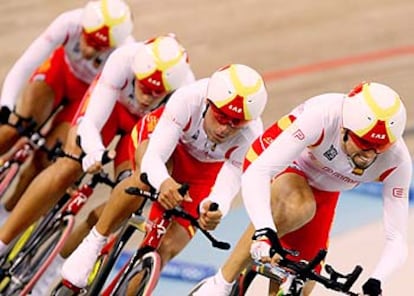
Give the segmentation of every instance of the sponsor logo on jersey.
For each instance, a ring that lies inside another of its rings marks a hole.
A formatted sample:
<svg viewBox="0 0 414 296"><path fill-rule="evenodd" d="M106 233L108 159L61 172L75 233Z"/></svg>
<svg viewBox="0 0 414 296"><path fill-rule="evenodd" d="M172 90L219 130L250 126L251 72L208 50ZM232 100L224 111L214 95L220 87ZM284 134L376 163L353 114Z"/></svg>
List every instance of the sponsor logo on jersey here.
<svg viewBox="0 0 414 296"><path fill-rule="evenodd" d="M301 130L302 129L297 129L297 130L293 132L293 136L299 140L301 141L305 139L305 135L304 134Z"/></svg>
<svg viewBox="0 0 414 296"><path fill-rule="evenodd" d="M397 187L392 189L392 195L397 198L404 198L408 195L405 194L405 190L402 188Z"/></svg>
<svg viewBox="0 0 414 296"><path fill-rule="evenodd" d="M328 159L330 161L332 161L338 154L338 152L336 148L332 145L331 145L328 150L323 153L324 157Z"/></svg>

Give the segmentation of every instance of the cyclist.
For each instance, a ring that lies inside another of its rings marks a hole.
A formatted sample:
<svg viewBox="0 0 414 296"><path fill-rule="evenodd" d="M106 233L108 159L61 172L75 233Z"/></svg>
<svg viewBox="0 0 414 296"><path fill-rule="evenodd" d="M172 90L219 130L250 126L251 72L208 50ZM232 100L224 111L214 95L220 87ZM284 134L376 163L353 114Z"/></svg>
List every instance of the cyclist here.
<svg viewBox="0 0 414 296"><path fill-rule="evenodd" d="M402 137L406 121L406 110L398 94L388 86L378 83L364 82L354 88L349 94L331 93L323 94L310 99L279 120L254 142L246 156L245 165L246 169L242 178L242 195L249 216L252 222L225 263L215 276L208 279L194 295L228 295L233 282L241 270L250 260L249 252L254 259L270 260L269 250L272 244L283 257L280 245L300 251L300 259L310 260L321 248L326 247L338 197L340 191L351 189L362 183L374 181L383 182L384 220L386 239L384 251L375 269L362 287L363 294L373 296L381 295L381 284L387 278L406 260L407 251L408 194L412 171L410 155ZM314 283L308 283L303 295L309 295ZM276 262L278 258L276 254L271 261Z"/></svg>
<svg viewBox="0 0 414 296"><path fill-rule="evenodd" d="M70 121L74 115L86 90L94 78L101 71L105 61L114 48L134 40L131 34L133 26L131 14L129 6L123 0L101 0L88 2L85 7L65 12L58 16L40 36L34 41L17 61L7 75L3 85L0 101L0 155L8 151L20 136L18 130L27 126L31 118L38 124L43 123L54 108L64 103L63 108L55 118L47 137L47 146L53 146L57 139L64 140L70 125ZM5 205L0 204L0 214L3 216L14 207L19 198L31 181L49 162L43 153L37 152L29 166L25 168L13 193ZM21 92L23 97L18 99Z"/></svg>
<svg viewBox="0 0 414 296"><path fill-rule="evenodd" d="M129 135L133 127L139 118L163 102L169 93L182 85L195 81L194 75L190 67L185 49L172 34L149 39L144 42L134 42L116 49L109 57L101 74L91 85L74 119L65 144L64 151L73 155L80 155L82 149L85 154L82 160L82 166L78 161L65 157L61 158L40 173L29 186L5 223L0 229L0 254L4 251L7 245L19 234L54 206L67 189L82 176L82 171L87 171L101 161L105 148L119 132L121 136L116 146L115 173L119 179L128 174L130 167L128 156ZM70 252L83 237L68 240L71 246L65 246L66 253ZM97 219L94 212L89 215L86 225L94 225ZM81 149L77 143L77 133L80 137ZM90 227L83 230L85 235L89 232Z"/></svg>
<svg viewBox="0 0 414 296"><path fill-rule="evenodd" d="M231 201L239 190L242 160L250 144L262 130L261 114L267 101L267 92L262 78L256 71L246 65L232 64L218 70L209 78L199 80L193 84L181 88L172 95L160 117L160 110L151 113L137 130L152 129L154 123L158 121L146 148L146 136L137 138L133 135L133 141L143 142L137 146L137 159L143 154L142 162L133 175L121 182L113 192L97 224L79 246L64 263L62 270L63 277L77 287L84 287L99 251L105 243L108 235L118 227L142 203L142 199L130 196L123 192L125 187L133 185L148 189L146 185L139 181L140 172L147 172L150 183L160 192L159 200L151 206L150 219L163 214L164 209L169 209L179 204L192 215L198 216L198 208L201 214L200 223L205 229L214 229L222 216L226 214L230 207ZM162 241L159 251L164 265L185 247L195 233L188 223L178 218L168 230ZM184 181L189 184L189 192L184 198L176 191ZM207 211L211 202L220 200L218 211ZM170 175L166 163L169 158L172 163L172 170Z"/></svg>

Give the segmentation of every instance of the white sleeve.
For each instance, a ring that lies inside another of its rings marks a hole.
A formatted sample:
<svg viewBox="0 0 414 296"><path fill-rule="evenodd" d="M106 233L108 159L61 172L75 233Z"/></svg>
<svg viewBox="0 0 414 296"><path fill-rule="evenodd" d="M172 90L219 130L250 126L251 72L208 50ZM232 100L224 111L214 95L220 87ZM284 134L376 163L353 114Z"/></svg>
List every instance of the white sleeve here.
<svg viewBox="0 0 414 296"><path fill-rule="evenodd" d="M408 194L412 167L410 161L407 161L399 167L389 176L385 180L383 189L384 207L383 211L385 234L385 245L379 261L371 277L384 281L392 275L396 269L400 268L406 260L408 253L407 236L409 201Z"/></svg>
<svg viewBox="0 0 414 296"><path fill-rule="evenodd" d="M227 215L231 207L231 204L234 198L240 189L241 177L241 168L237 167L230 163L230 161L225 161L221 169L218 174L214 185L208 199L218 204L223 216Z"/></svg>
<svg viewBox="0 0 414 296"><path fill-rule="evenodd" d="M246 210L255 228L259 229L268 227L276 231L276 227L272 217L270 201L271 199L270 190L271 178L281 172L293 162L305 148L315 142L321 133L322 129L322 123L320 114L308 112L299 116L293 123L274 139L272 143L251 163L242 176L241 191Z"/></svg>
<svg viewBox="0 0 414 296"><path fill-rule="evenodd" d="M28 81L28 80L33 73L50 55L57 47L59 45L63 44L68 34L66 22L66 19L63 15L54 20L45 31L36 39L32 43L23 54L16 62L6 76L3 86L0 101L0 106L6 106L11 110L13 110L15 106L21 91Z"/></svg>
<svg viewBox="0 0 414 296"><path fill-rule="evenodd" d="M85 114L79 124L78 130L78 134L81 138L81 146L85 153L91 153L97 151L101 151L105 149L100 132L112 113L115 105L121 93L121 89L129 82L131 71L129 65L129 55L124 53L126 51L121 48L114 51L109 57L95 86L90 86L93 87Z"/></svg>
<svg viewBox="0 0 414 296"><path fill-rule="evenodd" d="M103 144L100 132L112 112L116 102L116 98L120 91L112 88L100 79L92 91L91 97L88 103L87 109L84 116L80 121L77 132L81 139L81 146L84 152L88 154L97 151L104 150L105 148Z"/></svg>
<svg viewBox="0 0 414 296"><path fill-rule="evenodd" d="M144 154L141 164L141 173L147 173L149 183L158 191L163 181L170 177L167 170L166 163L177 145L181 132L180 128L175 124L162 115L154 130L145 153Z"/></svg>
<svg viewBox="0 0 414 296"><path fill-rule="evenodd" d="M227 215L231 207L233 201L240 189L242 170L242 166L246 153L249 148L251 143L263 132L263 124L260 119L253 122L247 131L240 131L244 134L240 137L240 141L237 143L238 147L229 156L229 157L224 163L216 178L216 180L211 192L208 197L209 200L218 203L223 216Z"/></svg>
<svg viewBox="0 0 414 296"><path fill-rule="evenodd" d="M143 156L141 164L141 172L147 173L149 183L158 191L163 181L170 177L167 170L166 163L175 149L183 130L191 115L189 105L185 100L186 95L182 88L173 93L166 105L165 109L151 136L147 149Z"/></svg>

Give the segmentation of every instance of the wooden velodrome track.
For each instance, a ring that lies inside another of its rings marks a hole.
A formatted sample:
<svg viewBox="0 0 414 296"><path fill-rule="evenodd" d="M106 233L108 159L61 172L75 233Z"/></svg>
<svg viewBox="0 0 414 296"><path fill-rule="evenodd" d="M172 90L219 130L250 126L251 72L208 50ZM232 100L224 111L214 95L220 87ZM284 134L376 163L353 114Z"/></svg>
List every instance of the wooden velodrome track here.
<svg viewBox="0 0 414 296"><path fill-rule="evenodd" d="M134 35L138 40L173 31L186 47L195 72L198 77L210 75L216 68L229 63L245 63L259 70L266 78L270 98L264 116L266 126L308 97L325 92L346 92L355 84L362 80L378 81L388 84L397 90L404 99L408 114L408 126L414 127L414 83L414 39L412 31L414 24L414 2L410 0L363 0L336 1L228 0L175 0L156 1L140 0L129 0L135 19ZM84 5L85 1L75 0L23 0L19 1L0 1L0 81L4 78L8 69L30 43L60 12ZM414 263L397 277L407 280L414 276ZM414 136L408 133L406 137L412 156L414 153ZM394 293L392 288L386 295L409 295L402 292ZM409 231L414 232L414 222ZM410 287L405 281L405 287Z"/></svg>

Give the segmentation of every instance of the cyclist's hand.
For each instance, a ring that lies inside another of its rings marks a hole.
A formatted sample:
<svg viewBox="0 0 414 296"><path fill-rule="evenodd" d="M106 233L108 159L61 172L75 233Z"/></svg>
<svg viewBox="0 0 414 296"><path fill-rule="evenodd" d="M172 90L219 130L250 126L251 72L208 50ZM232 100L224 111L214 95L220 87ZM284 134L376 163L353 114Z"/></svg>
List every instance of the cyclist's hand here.
<svg viewBox="0 0 414 296"><path fill-rule="evenodd" d="M285 253L279 241L278 237L276 233L273 229L269 228L264 228L262 229L256 230L253 236L253 241L250 248L251 257L255 260L259 260L263 262L268 262L274 264L278 263L282 257Z"/></svg>
<svg viewBox="0 0 414 296"><path fill-rule="evenodd" d="M93 174L98 172L103 169L103 164L102 162L105 151L106 150L98 150L91 153L86 154L82 159L82 165L83 169L85 172ZM110 160L114 159L116 155L116 152L112 150L112 151L108 152L106 157Z"/></svg>
<svg viewBox="0 0 414 296"><path fill-rule="evenodd" d="M206 199L201 202L199 209L200 209L200 215L198 221L200 225L203 229L210 230L214 230L220 222L222 217L222 213L219 209L215 210L210 210L210 207L213 201Z"/></svg>
<svg viewBox="0 0 414 296"><path fill-rule="evenodd" d="M188 193L183 197L178 191L178 190L182 185L178 183L173 179L172 178L168 178L161 184L160 189L160 193L158 198L158 202L166 209L171 209L175 207L180 204L183 201L191 202L192 200L189 195Z"/></svg>
<svg viewBox="0 0 414 296"><path fill-rule="evenodd" d="M382 294L381 283L378 279L370 278L362 285L363 295L372 296L381 296Z"/></svg>

